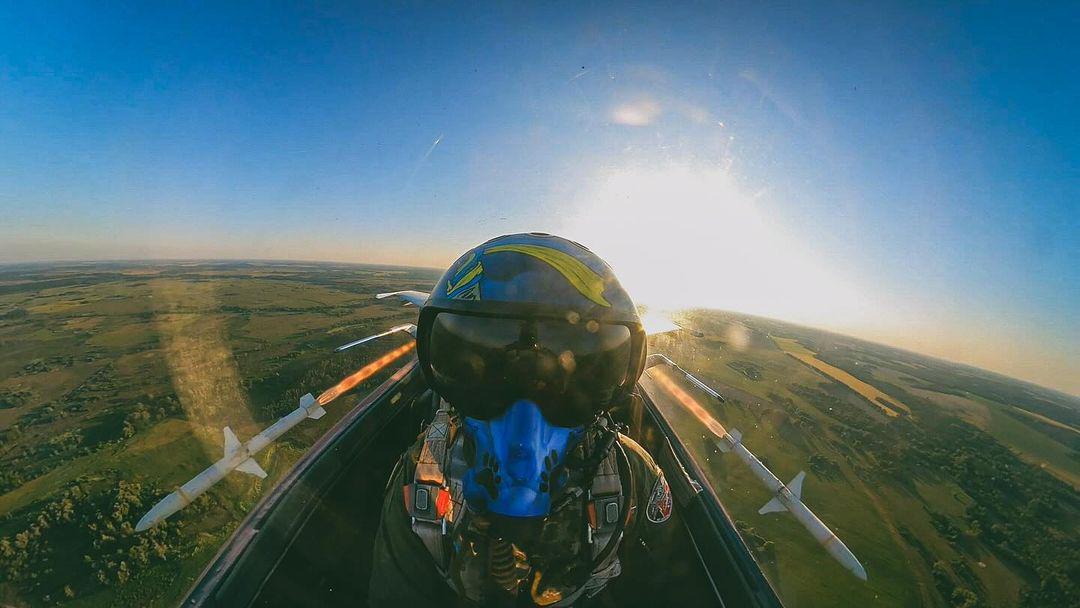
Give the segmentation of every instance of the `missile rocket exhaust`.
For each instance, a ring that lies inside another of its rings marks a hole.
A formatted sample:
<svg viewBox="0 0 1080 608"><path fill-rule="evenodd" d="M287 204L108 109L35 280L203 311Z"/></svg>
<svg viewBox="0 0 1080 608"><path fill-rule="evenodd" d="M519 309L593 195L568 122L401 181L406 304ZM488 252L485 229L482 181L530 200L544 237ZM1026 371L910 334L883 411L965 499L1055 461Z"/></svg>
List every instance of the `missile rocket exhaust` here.
<svg viewBox="0 0 1080 608"><path fill-rule="evenodd" d="M331 402L344 393L350 390L358 384L369 378L387 365L411 350L417 345L412 341L385 354L344 379L334 386L320 394L317 400L320 405L325 405Z"/></svg>

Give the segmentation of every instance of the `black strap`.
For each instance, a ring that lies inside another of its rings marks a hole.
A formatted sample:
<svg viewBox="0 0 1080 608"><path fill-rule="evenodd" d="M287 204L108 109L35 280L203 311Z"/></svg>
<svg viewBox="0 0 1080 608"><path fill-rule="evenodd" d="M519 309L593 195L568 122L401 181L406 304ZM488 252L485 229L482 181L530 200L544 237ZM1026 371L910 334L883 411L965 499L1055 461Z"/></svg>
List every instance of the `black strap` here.
<svg viewBox="0 0 1080 608"><path fill-rule="evenodd" d="M598 421L599 435L597 445L587 458L582 468L577 483L567 489L562 496L552 507L553 512L563 509L572 502L582 497L585 493L585 488L591 484L601 464L617 441L618 431L615 424L603 416Z"/></svg>
<svg viewBox="0 0 1080 608"><path fill-rule="evenodd" d="M606 546L593 561L592 568L594 570L605 562L617 548L621 542L630 510L636 502L636 484L628 457L622 445L616 441L615 445L620 481L629 485L629 492L624 493L623 509L621 510L617 528L611 536Z"/></svg>

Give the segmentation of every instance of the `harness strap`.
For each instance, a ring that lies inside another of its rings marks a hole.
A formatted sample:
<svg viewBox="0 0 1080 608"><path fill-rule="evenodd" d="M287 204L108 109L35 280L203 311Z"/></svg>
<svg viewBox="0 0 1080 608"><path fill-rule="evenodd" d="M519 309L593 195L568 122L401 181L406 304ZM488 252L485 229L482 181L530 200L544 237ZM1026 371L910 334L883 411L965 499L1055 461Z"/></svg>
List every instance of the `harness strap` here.
<svg viewBox="0 0 1080 608"><path fill-rule="evenodd" d="M622 484L620 478L617 461L617 448L613 448L601 462L586 494L585 509L587 522L586 537L591 546L594 559L607 546L616 530L623 510Z"/></svg>
<svg viewBox="0 0 1080 608"><path fill-rule="evenodd" d="M615 441L609 453L602 463L590 488L585 506L587 533L591 538L592 573L583 590L586 597L591 597L598 593L613 579L621 575L621 566L617 550L623 539L625 527L633 510L633 479L628 460L620 441ZM630 484L629 497L624 493L624 482Z"/></svg>
<svg viewBox="0 0 1080 608"><path fill-rule="evenodd" d="M452 526L460 519L457 514L461 512L461 488L456 488L457 501L452 486L444 472L449 469L449 447L453 441L455 429L450 414L450 405L440 399L440 404L431 423L427 427L418 460L414 469L412 482L403 487L405 507L410 516L412 528L434 558L438 569L445 573L449 552L448 535Z"/></svg>
<svg viewBox="0 0 1080 608"><path fill-rule="evenodd" d="M456 589L449 571L453 542L467 517L464 503L463 480L468 466L463 455L463 443L457 433L449 404L441 399L434 418L425 430L419 456L414 467L411 481L403 487L405 506L411 520L411 527L430 553L440 574ZM609 581L620 575L621 567L617 552L633 502L624 492L624 483L633 483L628 460L617 438L596 468L594 476L585 491L577 490L577 505L581 505L588 545L584 552L591 564L591 575L582 587L553 601L552 608L569 605L582 596L591 597L604 588ZM570 504L556 505L556 511L561 511Z"/></svg>
<svg viewBox="0 0 1080 608"><path fill-rule="evenodd" d="M617 551L622 540L625 524L633 507L632 493L633 481L628 459L616 435L616 441L609 443L607 453L596 467L593 478L584 492L579 494L576 504L581 505L586 544L580 557L588 563L589 572L588 577L579 587L568 589L549 588L541 580L541 573L537 573L531 590L535 602L553 608L570 607L582 597L592 597L604 589L609 582L621 574L621 565ZM630 485L630 498L624 490L624 482ZM563 508L570 506L564 502Z"/></svg>

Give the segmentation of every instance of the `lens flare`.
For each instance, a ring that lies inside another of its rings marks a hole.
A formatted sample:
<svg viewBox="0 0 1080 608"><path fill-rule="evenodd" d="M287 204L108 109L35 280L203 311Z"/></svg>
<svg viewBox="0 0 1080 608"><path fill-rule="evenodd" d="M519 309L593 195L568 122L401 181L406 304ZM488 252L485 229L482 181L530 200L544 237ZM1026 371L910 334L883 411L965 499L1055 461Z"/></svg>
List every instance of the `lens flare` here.
<svg viewBox="0 0 1080 608"><path fill-rule="evenodd" d="M666 166L631 166L600 171L558 217L555 231L586 245L609 263L635 302L659 311L702 307L751 313L796 322L849 330L877 324L890 304L879 301L872 284L855 280L854 266L819 255L816 235L807 227L785 226L774 204L744 191L737 177L725 169L692 163L674 163Z"/></svg>
<svg viewBox="0 0 1080 608"><path fill-rule="evenodd" d="M409 343L390 351L342 380L336 385L325 391L317 398L318 405L325 405L331 402L341 395L350 390L414 348L416 342Z"/></svg>

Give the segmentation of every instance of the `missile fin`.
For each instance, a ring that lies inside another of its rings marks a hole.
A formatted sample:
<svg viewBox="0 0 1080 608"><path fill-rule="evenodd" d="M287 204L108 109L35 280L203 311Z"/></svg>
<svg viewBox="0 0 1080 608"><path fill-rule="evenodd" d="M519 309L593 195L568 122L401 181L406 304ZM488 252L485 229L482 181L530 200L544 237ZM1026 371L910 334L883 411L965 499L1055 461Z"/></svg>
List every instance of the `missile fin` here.
<svg viewBox="0 0 1080 608"><path fill-rule="evenodd" d="M299 405L301 407L308 408L315 403L316 399L310 392L300 398Z"/></svg>
<svg viewBox="0 0 1080 608"><path fill-rule="evenodd" d="M224 440L224 456L228 457L235 453L241 446L241 443L233 432L229 426L223 428Z"/></svg>
<svg viewBox="0 0 1080 608"><path fill-rule="evenodd" d="M758 513L763 515L769 513L786 511L786 507L776 498L773 498L760 509L759 509Z"/></svg>
<svg viewBox="0 0 1080 608"><path fill-rule="evenodd" d="M715 442L719 450L723 453L727 453L731 451L731 447L730 447L725 440L718 440Z"/></svg>
<svg viewBox="0 0 1080 608"><path fill-rule="evenodd" d="M310 419L318 419L322 417L326 414L326 410L320 406L316 406L314 409L308 410L307 417Z"/></svg>
<svg viewBox="0 0 1080 608"><path fill-rule="evenodd" d="M267 474L255 460L249 458L237 466L237 470L258 477L262 479L267 477Z"/></svg>
<svg viewBox="0 0 1080 608"><path fill-rule="evenodd" d="M805 471L800 471L787 485L787 487L792 494L797 498L801 500L801 494L803 482L806 476Z"/></svg>
<svg viewBox="0 0 1080 608"><path fill-rule="evenodd" d="M741 443L742 439L742 433L736 429L732 429L729 433L736 443Z"/></svg>

